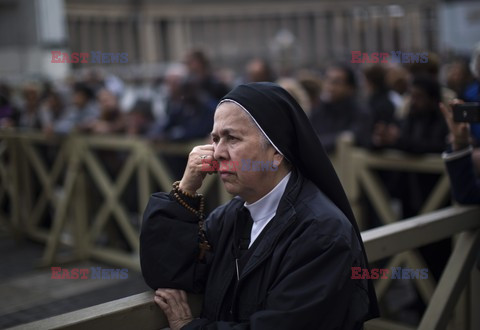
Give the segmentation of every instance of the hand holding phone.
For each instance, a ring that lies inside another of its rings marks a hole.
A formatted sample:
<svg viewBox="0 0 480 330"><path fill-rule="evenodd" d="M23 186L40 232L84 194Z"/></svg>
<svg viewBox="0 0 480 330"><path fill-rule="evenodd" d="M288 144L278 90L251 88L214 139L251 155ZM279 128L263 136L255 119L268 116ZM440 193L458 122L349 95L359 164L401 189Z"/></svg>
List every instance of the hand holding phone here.
<svg viewBox="0 0 480 330"><path fill-rule="evenodd" d="M463 105L464 103L462 100L456 99L451 101L449 105L446 105L441 102L439 104L440 109L442 112L448 126L450 132L449 137L450 142L452 146L453 150L459 150L467 146L470 142L470 124L466 122L456 122L454 118L454 112L452 109L459 105Z"/></svg>
<svg viewBox="0 0 480 330"><path fill-rule="evenodd" d="M453 119L455 122L480 123L480 102L469 102L471 103L455 104L453 107Z"/></svg>

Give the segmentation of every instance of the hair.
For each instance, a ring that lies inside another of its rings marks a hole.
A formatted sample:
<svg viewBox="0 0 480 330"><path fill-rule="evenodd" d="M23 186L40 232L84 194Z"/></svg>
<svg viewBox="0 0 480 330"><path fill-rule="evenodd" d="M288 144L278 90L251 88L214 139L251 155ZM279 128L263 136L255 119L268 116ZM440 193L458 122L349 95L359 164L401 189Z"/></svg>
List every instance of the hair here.
<svg viewBox="0 0 480 330"><path fill-rule="evenodd" d="M210 62L207 56L202 50L198 49L192 49L188 55L189 58L196 60L201 63L205 70L209 70L210 68Z"/></svg>
<svg viewBox="0 0 480 330"><path fill-rule="evenodd" d="M426 63L410 63L405 65L409 72L414 76L427 74L435 77L439 74L440 68L440 60L437 54L433 53L434 52L429 52L428 55L428 62Z"/></svg>
<svg viewBox="0 0 480 330"><path fill-rule="evenodd" d="M275 81L276 77L275 73L273 69L268 60L265 59L260 57L256 57L248 61L246 67L247 65L247 72L249 67L253 64L260 64L264 77L260 80L263 81L268 81L272 82Z"/></svg>
<svg viewBox="0 0 480 330"><path fill-rule="evenodd" d="M306 91L310 99L313 103L319 99L322 87L322 83L315 73L304 69L305 70L300 70L297 76L298 81Z"/></svg>
<svg viewBox="0 0 480 330"><path fill-rule="evenodd" d="M134 113L139 114L143 116L149 120L154 120L154 117L152 109L152 105L151 101L143 100L137 100L131 110L130 113Z"/></svg>
<svg viewBox="0 0 480 330"><path fill-rule="evenodd" d="M386 77L385 77L388 88L393 90L402 95L408 90L409 80L409 74L407 70L402 66L396 65L392 65L387 68Z"/></svg>
<svg viewBox="0 0 480 330"><path fill-rule="evenodd" d="M343 63L336 63L329 67L329 69L337 69L343 71L345 75L347 85L348 85L354 89L358 88L357 87L357 80L355 74L355 73L352 68L348 65Z"/></svg>
<svg viewBox="0 0 480 330"><path fill-rule="evenodd" d="M307 115L310 115L312 105L309 96L302 85L296 80L292 78L281 78L276 83L286 90L297 102Z"/></svg>
<svg viewBox="0 0 480 330"><path fill-rule="evenodd" d="M416 76L413 81L412 84L413 87L416 87L422 90L431 98L438 104L441 100L441 88L439 83L429 76L422 75L420 76Z"/></svg>
<svg viewBox="0 0 480 330"><path fill-rule="evenodd" d="M376 64L378 65L373 65L364 69L364 73L365 77L370 84L371 84L376 91L380 91L382 92L388 90L387 85L385 81L386 73L386 72L385 68L381 65Z"/></svg>
<svg viewBox="0 0 480 330"><path fill-rule="evenodd" d="M95 93L94 92L90 87L83 83L76 83L73 88L74 92L78 93L79 92L85 95L85 97L89 100L93 99L95 97Z"/></svg>

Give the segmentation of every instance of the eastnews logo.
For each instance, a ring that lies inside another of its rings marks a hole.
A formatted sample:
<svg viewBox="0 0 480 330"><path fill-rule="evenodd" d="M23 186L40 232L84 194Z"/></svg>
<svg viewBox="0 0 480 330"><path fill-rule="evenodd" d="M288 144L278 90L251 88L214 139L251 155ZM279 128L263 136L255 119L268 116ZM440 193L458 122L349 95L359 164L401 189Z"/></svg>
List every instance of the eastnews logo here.
<svg viewBox="0 0 480 330"><path fill-rule="evenodd" d="M350 279L389 279L390 269L374 268L370 269L358 267L351 267L352 274ZM391 272L390 279L428 279L428 268L414 269L398 267L391 267Z"/></svg>
<svg viewBox="0 0 480 330"><path fill-rule="evenodd" d="M102 53L101 51L81 52L82 53L75 52L71 53L71 54L59 51L52 51L51 54L52 54L51 63L96 63L103 64L124 63L128 63L128 53Z"/></svg>
<svg viewBox="0 0 480 330"><path fill-rule="evenodd" d="M352 56L351 63L400 63L404 64L411 63L428 63L428 52L417 53L396 51L391 51L390 53L384 52L375 52L369 53L358 51L351 51Z"/></svg>
<svg viewBox="0 0 480 330"><path fill-rule="evenodd" d="M98 267L84 268L77 268L69 269L58 267L51 267L52 274L51 275L51 279L90 279L128 279L128 269L124 268L120 269L110 269Z"/></svg>

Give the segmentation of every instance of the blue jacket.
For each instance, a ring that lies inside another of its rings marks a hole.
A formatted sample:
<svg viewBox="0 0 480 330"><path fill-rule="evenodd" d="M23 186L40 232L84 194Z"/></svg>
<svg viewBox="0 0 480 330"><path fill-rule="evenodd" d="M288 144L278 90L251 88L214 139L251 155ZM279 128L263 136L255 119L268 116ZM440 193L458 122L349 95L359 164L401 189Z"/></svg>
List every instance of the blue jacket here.
<svg viewBox="0 0 480 330"><path fill-rule="evenodd" d="M462 204L480 204L480 179L475 175L471 152L466 151L457 157L449 157L447 152L444 157L451 184L453 196L456 201Z"/></svg>

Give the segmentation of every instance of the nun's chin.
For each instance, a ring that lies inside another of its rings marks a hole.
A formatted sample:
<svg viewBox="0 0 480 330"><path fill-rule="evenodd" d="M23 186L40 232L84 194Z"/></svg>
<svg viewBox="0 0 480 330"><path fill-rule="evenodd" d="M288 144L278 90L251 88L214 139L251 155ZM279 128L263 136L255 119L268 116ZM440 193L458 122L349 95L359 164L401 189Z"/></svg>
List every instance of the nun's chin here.
<svg viewBox="0 0 480 330"><path fill-rule="evenodd" d="M233 195L237 195L238 193L239 188L238 185L232 182L227 178L228 179L223 179L222 177L223 184L225 189L228 193Z"/></svg>

